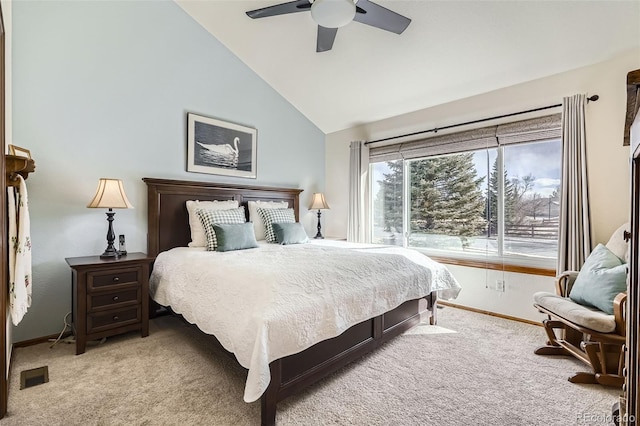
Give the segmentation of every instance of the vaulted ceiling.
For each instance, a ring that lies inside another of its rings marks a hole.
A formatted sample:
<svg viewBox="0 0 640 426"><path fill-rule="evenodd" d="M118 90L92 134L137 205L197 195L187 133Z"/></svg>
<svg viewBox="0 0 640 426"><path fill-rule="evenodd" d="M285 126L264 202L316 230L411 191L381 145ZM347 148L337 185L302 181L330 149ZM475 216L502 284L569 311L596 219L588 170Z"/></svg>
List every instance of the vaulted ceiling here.
<svg viewBox="0 0 640 426"><path fill-rule="evenodd" d="M251 20L244 12L285 1L203 1L175 0L182 8L324 132L328 133L521 83L607 60L633 49L640 49L640 1L419 1L383 0L374 2L412 19L407 31L399 35L355 22L339 29L333 48L329 52L316 53L316 25L308 12Z"/></svg>

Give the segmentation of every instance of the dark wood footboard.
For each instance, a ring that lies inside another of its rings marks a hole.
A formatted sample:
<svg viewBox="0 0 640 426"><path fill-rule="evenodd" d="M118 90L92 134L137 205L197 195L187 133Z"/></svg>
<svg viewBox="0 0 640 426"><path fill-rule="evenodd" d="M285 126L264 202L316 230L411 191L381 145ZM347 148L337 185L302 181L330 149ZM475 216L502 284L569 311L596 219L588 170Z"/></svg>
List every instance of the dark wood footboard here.
<svg viewBox="0 0 640 426"><path fill-rule="evenodd" d="M337 337L321 342L299 353L274 361L270 365L271 380L269 386L261 398L261 422L262 426L275 425L277 403L305 387L314 383L360 357L372 351L383 343L415 326L421 321L420 306L420 300L411 300L384 314L365 321L353 326ZM436 305L437 297L436 292L432 292L426 299L429 316L429 324L436 324Z"/></svg>

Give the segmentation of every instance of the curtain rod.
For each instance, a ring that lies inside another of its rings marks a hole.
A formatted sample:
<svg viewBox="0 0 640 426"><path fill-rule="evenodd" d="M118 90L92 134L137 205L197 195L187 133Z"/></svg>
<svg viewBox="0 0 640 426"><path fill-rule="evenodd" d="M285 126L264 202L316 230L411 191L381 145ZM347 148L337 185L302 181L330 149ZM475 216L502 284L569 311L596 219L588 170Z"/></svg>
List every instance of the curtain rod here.
<svg viewBox="0 0 640 426"><path fill-rule="evenodd" d="M514 116L534 112L559 107L563 104L556 104L553 105L512 113L476 120L445 126L440 128L436 127L428 130L414 132L396 136L365 142L365 145L411 136L432 132L437 133L438 131L473 124L479 123L492 120ZM587 101L596 101L600 98L598 95L594 95L587 98Z"/></svg>

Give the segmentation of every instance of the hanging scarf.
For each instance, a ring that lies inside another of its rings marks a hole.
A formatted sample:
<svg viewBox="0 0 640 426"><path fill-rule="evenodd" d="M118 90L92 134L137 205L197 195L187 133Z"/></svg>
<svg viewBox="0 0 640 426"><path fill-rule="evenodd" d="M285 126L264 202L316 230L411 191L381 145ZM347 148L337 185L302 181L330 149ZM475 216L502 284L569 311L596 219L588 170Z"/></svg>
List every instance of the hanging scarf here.
<svg viewBox="0 0 640 426"><path fill-rule="evenodd" d="M19 189L16 197L15 190L12 186L8 188L8 209L9 231L9 280L10 290L9 299L10 311L13 324L17 325L26 313L31 304L32 285L30 221L29 217L27 189L23 178L18 175Z"/></svg>

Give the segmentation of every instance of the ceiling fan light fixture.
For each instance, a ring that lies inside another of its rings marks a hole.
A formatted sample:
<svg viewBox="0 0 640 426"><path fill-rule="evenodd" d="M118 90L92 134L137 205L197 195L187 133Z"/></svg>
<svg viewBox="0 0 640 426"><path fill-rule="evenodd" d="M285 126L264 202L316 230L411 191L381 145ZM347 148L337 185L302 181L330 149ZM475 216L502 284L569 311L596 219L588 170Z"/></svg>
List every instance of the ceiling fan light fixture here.
<svg viewBox="0 0 640 426"><path fill-rule="evenodd" d="M338 28L346 25L352 21L356 14L356 4L357 0L312 0L311 14L314 21L319 25L326 28Z"/></svg>

